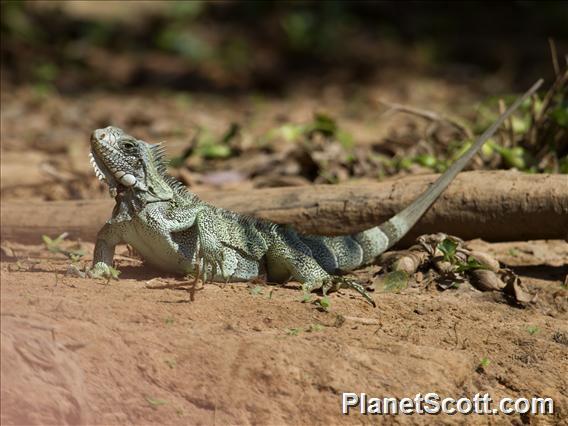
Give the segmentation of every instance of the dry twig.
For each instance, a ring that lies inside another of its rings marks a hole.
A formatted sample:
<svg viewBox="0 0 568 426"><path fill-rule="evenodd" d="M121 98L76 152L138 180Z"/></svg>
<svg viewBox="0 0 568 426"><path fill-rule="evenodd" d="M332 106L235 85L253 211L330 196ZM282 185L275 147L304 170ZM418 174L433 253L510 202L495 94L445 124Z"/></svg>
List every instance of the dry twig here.
<svg viewBox="0 0 568 426"><path fill-rule="evenodd" d="M473 139L473 133L467 126L452 118L447 117L436 112L401 104L388 102L384 100L378 100L381 104L389 108L389 109L381 115L385 116L397 112L403 112L423 118L436 123L445 123L449 124L464 134L469 139Z"/></svg>

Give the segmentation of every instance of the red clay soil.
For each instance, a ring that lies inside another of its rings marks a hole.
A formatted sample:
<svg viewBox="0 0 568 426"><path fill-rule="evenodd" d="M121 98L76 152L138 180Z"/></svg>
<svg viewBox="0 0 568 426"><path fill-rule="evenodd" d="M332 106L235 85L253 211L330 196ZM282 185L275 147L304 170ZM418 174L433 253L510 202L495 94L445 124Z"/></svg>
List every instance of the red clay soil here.
<svg viewBox="0 0 568 426"><path fill-rule="evenodd" d="M508 305L500 295L463 288L441 292L415 285L399 293L375 293L376 310L350 290L331 294L329 312L321 311L312 303L302 303L298 285L278 287L248 284L206 285L195 292L193 302L186 290L146 288L150 285L176 283L177 278L157 278L159 274L128 258L124 249L117 264L122 273L119 281L105 281L65 276L69 261L40 247L3 243L1 268L2 356L2 425L40 424L356 424L377 422L376 418L355 413L347 417L341 414L341 392L364 392L373 396L413 397L416 393L438 392L442 397L473 396L476 392L489 393L492 398L546 396L555 399L555 414L529 419L536 424L559 424L566 421L568 413L566 370L568 363L568 301L562 284L563 262L568 256L568 243L555 241L492 245L477 240L474 245L515 266L529 290L538 294L537 302L524 309ZM474 423L511 424L527 423L526 416L453 416L436 417L436 421L448 424ZM386 423L427 423L429 418L417 415L383 417ZM373 280L373 267L358 273L358 278ZM93 245L83 244L89 252Z"/></svg>

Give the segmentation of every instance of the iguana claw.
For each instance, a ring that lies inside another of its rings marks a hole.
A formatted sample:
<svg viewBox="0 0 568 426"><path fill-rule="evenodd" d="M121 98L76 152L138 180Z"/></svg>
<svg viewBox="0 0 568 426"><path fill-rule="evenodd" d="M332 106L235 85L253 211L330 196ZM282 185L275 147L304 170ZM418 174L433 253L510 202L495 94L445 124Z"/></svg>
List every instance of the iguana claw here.
<svg viewBox="0 0 568 426"><path fill-rule="evenodd" d="M356 281L347 277L334 275L326 279L320 283L304 283L302 287L305 292L310 292L321 288L323 295L326 295L330 291L337 291L341 288L350 288L356 291L360 294L375 308L376 304L362 285Z"/></svg>
<svg viewBox="0 0 568 426"><path fill-rule="evenodd" d="M220 271L222 277L225 277L224 269L223 268L224 256L222 250L212 251L202 249L199 254L199 260L197 264L197 274L196 279L199 279L199 272L201 269L203 276L203 282L207 282L208 272L211 274L210 279L214 279L214 277L219 276L218 272ZM203 264L201 268L199 268L199 264Z"/></svg>
<svg viewBox="0 0 568 426"><path fill-rule="evenodd" d="M111 275L111 271L110 266L103 262L97 262L91 269L86 271L89 278L101 278L106 277Z"/></svg>

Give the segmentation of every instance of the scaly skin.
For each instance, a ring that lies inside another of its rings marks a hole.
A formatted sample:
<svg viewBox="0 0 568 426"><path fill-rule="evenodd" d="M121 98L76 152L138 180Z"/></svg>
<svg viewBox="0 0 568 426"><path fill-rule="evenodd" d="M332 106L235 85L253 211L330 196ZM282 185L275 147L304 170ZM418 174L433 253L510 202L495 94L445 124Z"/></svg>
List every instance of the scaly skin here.
<svg viewBox="0 0 568 426"><path fill-rule="evenodd" d="M92 164L98 177L107 182L111 194L117 200L112 216L99 232L94 252L93 269L99 272L107 270L112 264L115 246L120 243L127 243L134 247L148 263L164 271L182 274L203 274L205 280L226 281L245 281L264 275L268 281L281 283L291 280L302 282L305 291L321 289L325 292L342 286L354 288L374 304L360 284L339 275L370 263L379 255L392 246L406 234L483 144L515 109L541 85L539 81L514 104L422 195L407 208L383 224L353 235L333 237L301 235L292 228L245 216L206 204L166 173L166 163L160 145L152 145L127 134L119 128L111 127L95 130L91 137Z"/></svg>

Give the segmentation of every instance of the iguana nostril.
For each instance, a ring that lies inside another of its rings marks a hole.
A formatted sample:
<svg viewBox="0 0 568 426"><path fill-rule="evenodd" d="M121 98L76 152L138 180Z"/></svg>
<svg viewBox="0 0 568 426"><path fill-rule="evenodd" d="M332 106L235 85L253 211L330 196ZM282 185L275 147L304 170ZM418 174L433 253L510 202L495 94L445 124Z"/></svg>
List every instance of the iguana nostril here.
<svg viewBox="0 0 568 426"><path fill-rule="evenodd" d="M106 132L102 129L99 129L95 130L93 135L95 140L99 141L103 141L106 137L107 136Z"/></svg>

